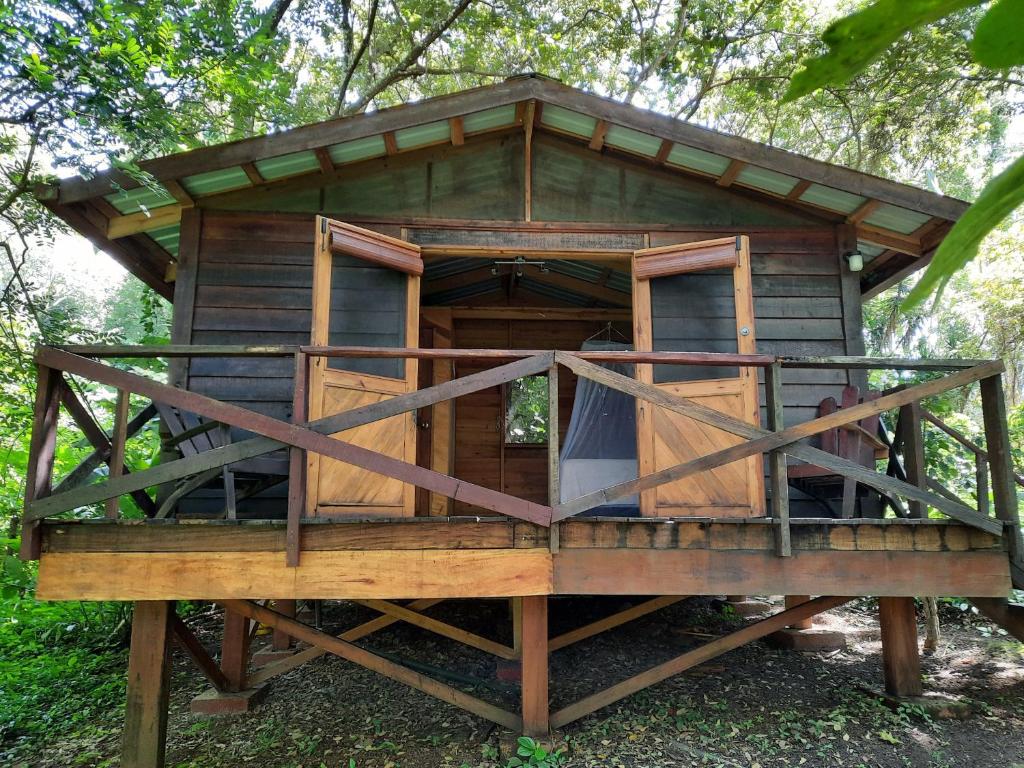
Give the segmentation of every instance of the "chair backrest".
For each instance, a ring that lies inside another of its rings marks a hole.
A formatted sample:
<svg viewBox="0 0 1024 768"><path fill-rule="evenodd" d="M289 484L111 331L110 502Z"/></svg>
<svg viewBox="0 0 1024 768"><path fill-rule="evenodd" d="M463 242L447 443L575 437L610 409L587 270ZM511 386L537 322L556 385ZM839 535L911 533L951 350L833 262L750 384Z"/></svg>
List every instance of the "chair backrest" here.
<svg viewBox="0 0 1024 768"><path fill-rule="evenodd" d="M158 413L165 423L183 456L188 457L222 446L223 442L221 431L218 424L211 422L205 422L195 414L160 403L155 403ZM198 430L203 426L209 426L204 430L197 431L184 439L180 439L182 435L194 430Z"/></svg>
<svg viewBox="0 0 1024 768"><path fill-rule="evenodd" d="M881 458L879 452L884 448L877 436L880 416L876 413L857 422L860 429L858 434L848 429L838 428L821 433L821 449L831 454L855 460L865 466L873 467L876 458ZM870 391L861 396L858 386L848 386L843 389L840 406L832 396L821 401L818 411L820 416L828 415L863 402L869 402L878 398L881 393ZM854 457L854 444L859 447Z"/></svg>

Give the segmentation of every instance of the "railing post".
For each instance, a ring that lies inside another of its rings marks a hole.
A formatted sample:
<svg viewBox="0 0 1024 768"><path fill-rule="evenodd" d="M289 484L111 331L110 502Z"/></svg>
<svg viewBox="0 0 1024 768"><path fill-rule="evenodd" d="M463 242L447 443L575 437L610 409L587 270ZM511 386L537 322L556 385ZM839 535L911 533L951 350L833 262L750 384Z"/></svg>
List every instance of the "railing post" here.
<svg viewBox="0 0 1024 768"><path fill-rule="evenodd" d="M769 453L769 463L771 502L771 511L775 529L776 551L779 556L791 556L791 535L789 521L789 499L788 476L786 454L780 450L774 450ZM784 405L782 395L782 370L781 363L777 361L765 368L765 384L768 426L770 431L779 431L784 429Z"/></svg>
<svg viewBox="0 0 1024 768"><path fill-rule="evenodd" d="M548 503L553 509L561 500L560 495L559 416L559 384L558 363L554 362L549 369L548 374ZM549 548L552 553L557 553L559 546L559 526L558 522L552 522L549 531Z"/></svg>
<svg viewBox="0 0 1024 768"><path fill-rule="evenodd" d="M1019 567L1024 567L1024 543L1022 539L1017 498L1014 481L1005 403L1001 374L980 380L980 386L988 459L991 471L995 516L1006 524L1005 532L1011 561Z"/></svg>
<svg viewBox="0 0 1024 768"><path fill-rule="evenodd" d="M25 488L23 513L27 513L30 503L35 500L49 495L52 488L52 474L55 451L62 379L59 371L37 364L37 386ZM37 560L40 554L39 522L23 522L20 555L23 560Z"/></svg>
<svg viewBox="0 0 1024 768"><path fill-rule="evenodd" d="M979 513L986 516L990 515L989 486L988 472L989 471L987 458L979 453L975 453L976 485L976 496Z"/></svg>
<svg viewBox="0 0 1024 768"><path fill-rule="evenodd" d="M921 418L921 408L919 402L914 402L900 408L899 422L903 447L904 463L908 482L924 490L928 490L924 451L923 432ZM924 518L927 514L926 504L920 501L908 500L910 518Z"/></svg>
<svg viewBox="0 0 1024 768"><path fill-rule="evenodd" d="M286 541L286 561L288 567L298 567L300 559L300 549L301 519L305 510L306 462L305 451L292 446L289 450L289 478ZM301 350L295 353L295 369L293 391L292 421L297 424L307 422L308 405L309 357Z"/></svg>
<svg viewBox="0 0 1024 768"><path fill-rule="evenodd" d="M129 412L130 396L128 392L118 388L117 392L111 442L109 466L109 477L112 479L123 474L126 449L128 413ZM120 516L119 503L119 497L115 496L105 501L105 516L110 519L116 519Z"/></svg>

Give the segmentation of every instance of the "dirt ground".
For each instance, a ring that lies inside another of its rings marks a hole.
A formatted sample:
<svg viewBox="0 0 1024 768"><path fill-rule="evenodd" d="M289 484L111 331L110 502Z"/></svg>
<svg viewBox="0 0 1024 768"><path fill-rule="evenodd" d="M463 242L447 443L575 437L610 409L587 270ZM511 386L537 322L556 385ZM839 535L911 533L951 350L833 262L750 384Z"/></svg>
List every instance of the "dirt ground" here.
<svg viewBox="0 0 1024 768"><path fill-rule="evenodd" d="M938 652L923 659L926 690L969 702L972 712L965 720L936 719L917 706L887 707L870 691L881 688L880 643L874 601L863 600L819 618L819 626L843 630L850 640L845 651L817 654L774 650L762 643L750 644L575 722L558 735L559 753L549 765L648 768L703 765L733 767L815 766L1024 768L1024 645L1008 639L988 623L947 603L942 610L943 636ZM176 651L168 739L168 766L179 768L506 768L511 735L490 723L334 657L324 656L273 681L264 703L255 713L225 718L202 718L189 713L189 700L207 687L198 672ZM743 621L717 601L690 599L610 632L554 653L550 661L553 710L726 632ZM497 677L498 660L483 653L399 623L360 642L397 660L413 661L478 679L475 685L455 684L508 709L517 709L517 686ZM61 733L20 767L117 766L120 712L111 712L108 726L84 740ZM439 604L430 614L507 642L511 639L506 601ZM551 630L554 635L627 606L626 600L555 599L551 605ZM361 607L339 602L323 607L323 628L337 632L375 615ZM190 618L209 648L216 644L219 619L210 612Z"/></svg>

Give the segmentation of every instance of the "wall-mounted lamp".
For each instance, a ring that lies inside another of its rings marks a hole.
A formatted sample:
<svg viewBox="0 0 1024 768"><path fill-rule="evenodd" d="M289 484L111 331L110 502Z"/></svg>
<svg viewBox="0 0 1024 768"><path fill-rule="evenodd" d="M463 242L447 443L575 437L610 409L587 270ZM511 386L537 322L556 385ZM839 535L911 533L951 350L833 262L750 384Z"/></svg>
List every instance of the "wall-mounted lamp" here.
<svg viewBox="0 0 1024 768"><path fill-rule="evenodd" d="M858 250L854 250L848 253L845 256L850 271L855 273L863 270L864 262L863 254Z"/></svg>

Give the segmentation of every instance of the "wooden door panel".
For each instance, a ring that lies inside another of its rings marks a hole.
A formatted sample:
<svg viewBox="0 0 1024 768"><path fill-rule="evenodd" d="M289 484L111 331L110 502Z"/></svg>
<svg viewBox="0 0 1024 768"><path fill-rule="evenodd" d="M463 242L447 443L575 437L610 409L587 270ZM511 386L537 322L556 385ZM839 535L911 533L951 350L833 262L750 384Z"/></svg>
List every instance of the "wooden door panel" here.
<svg viewBox="0 0 1024 768"><path fill-rule="evenodd" d="M400 517L404 496L404 483L370 471L323 457L320 461L317 496L320 514L332 515L363 512L386 513ZM406 460L409 413L396 416L331 435L351 444L378 452L395 459ZM395 395L358 388L348 388L329 384L324 389L323 406L326 413L337 413L388 399Z"/></svg>
<svg viewBox="0 0 1024 768"><path fill-rule="evenodd" d="M423 271L418 247L377 233L318 217L314 253L312 345L400 346L417 347L418 341L419 274ZM409 516L414 513L415 491L413 485L336 460L310 453L307 464L307 514L330 516ZM373 404L417 389L417 361L386 358L314 358L310 376L309 417L316 419ZM416 463L416 430L414 413L405 413L338 433L333 437L405 463Z"/></svg>
<svg viewBox="0 0 1024 768"><path fill-rule="evenodd" d="M633 261L634 319L637 350L645 351L737 352L749 355L755 351L748 238L741 237L636 251ZM668 483L641 493L641 513L646 516L751 516L764 514L763 471L759 455ZM638 380L752 424L759 423L756 370L730 366L689 368L641 365L637 367ZM648 403L638 403L638 455L640 474L645 475L696 459L742 442L742 438ZM651 281L660 281L658 293L652 292ZM709 302L712 292L717 298L713 308ZM732 295L727 305L718 300Z"/></svg>
<svg viewBox="0 0 1024 768"><path fill-rule="evenodd" d="M750 515L750 505L748 480L750 460L744 460L684 478L656 489L655 502L658 516L672 516L697 513L718 516ZM739 443L743 439L676 413L660 408L653 408L654 442L654 471L665 469L687 460L703 456ZM687 397L695 402L739 419L744 419L744 398L740 392L700 396L689 393L687 385L656 385L666 392Z"/></svg>

